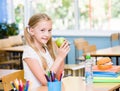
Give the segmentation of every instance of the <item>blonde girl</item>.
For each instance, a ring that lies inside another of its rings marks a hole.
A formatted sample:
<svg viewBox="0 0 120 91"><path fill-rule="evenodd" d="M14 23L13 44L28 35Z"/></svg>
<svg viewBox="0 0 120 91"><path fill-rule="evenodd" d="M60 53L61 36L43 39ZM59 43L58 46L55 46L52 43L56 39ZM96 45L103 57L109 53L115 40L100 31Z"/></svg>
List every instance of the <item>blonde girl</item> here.
<svg viewBox="0 0 120 91"><path fill-rule="evenodd" d="M55 73L56 75L56 79L59 76L64 69L64 60L69 51L70 51L69 43L66 39L64 42L60 47L61 48L58 48L52 39L52 21L50 17L46 14L42 13L40 13L32 16L29 21L28 25L25 30L24 33L25 38L27 45L24 50L23 55L23 60L24 76L25 79L30 81L32 84L31 88L33 89L30 91L36 91L36 87L37 88L43 85L44 87L47 83L47 81L44 75L45 75L46 71L49 70Z"/></svg>

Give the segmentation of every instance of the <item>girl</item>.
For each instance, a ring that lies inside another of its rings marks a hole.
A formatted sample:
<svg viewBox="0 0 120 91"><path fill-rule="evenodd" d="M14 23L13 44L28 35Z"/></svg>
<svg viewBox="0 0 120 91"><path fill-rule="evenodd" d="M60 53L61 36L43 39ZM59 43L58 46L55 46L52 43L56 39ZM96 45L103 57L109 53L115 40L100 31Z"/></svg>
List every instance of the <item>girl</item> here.
<svg viewBox="0 0 120 91"><path fill-rule="evenodd" d="M52 39L52 21L50 17L48 15L39 13L40 14L36 14L31 17L28 24L28 28L27 26L24 32L24 34L27 44L26 48L24 50L23 55L23 59L24 75L25 79L30 81L31 83L32 81L31 91L37 91L35 90L38 86L39 88L42 84L43 86L47 85L47 81L45 77L45 74L48 69L56 74L56 79L59 76L64 69L64 60L69 51L70 51L69 43L66 39L64 42L60 47L60 48L57 47L55 43Z"/></svg>

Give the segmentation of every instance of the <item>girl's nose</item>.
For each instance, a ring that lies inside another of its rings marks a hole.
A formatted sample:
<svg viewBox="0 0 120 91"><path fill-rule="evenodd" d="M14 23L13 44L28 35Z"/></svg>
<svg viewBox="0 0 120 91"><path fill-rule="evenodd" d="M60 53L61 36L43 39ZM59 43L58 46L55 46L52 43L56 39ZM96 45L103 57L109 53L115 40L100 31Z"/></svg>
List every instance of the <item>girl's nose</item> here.
<svg viewBox="0 0 120 91"><path fill-rule="evenodd" d="M51 35L50 34L49 31L46 31L45 34L47 36Z"/></svg>

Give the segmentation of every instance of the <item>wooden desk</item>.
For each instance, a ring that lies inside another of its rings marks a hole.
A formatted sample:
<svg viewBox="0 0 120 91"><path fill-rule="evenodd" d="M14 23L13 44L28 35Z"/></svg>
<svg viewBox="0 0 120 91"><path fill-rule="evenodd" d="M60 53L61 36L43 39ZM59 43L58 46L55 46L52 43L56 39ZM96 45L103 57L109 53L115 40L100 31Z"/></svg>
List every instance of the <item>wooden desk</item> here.
<svg viewBox="0 0 120 91"><path fill-rule="evenodd" d="M1 50L11 52L23 52L24 49L26 45L20 45L22 46L17 46L4 48L0 49Z"/></svg>
<svg viewBox="0 0 120 91"><path fill-rule="evenodd" d="M74 76L84 76L84 70L85 66L84 62L79 63L81 64L65 64L65 66L64 70L66 75L72 74L70 75Z"/></svg>
<svg viewBox="0 0 120 91"><path fill-rule="evenodd" d="M9 74L20 70L7 69L0 69L0 82L2 82L2 77Z"/></svg>
<svg viewBox="0 0 120 91"><path fill-rule="evenodd" d="M21 69L23 69L22 58L23 51L26 45L20 45L22 46L17 46L5 48L0 49L0 50L8 52L13 53L15 52L20 53L20 65Z"/></svg>
<svg viewBox="0 0 120 91"><path fill-rule="evenodd" d="M120 83L93 83L93 86L91 87L86 87L85 83L81 77L65 77L67 78L63 78L63 81L62 79L65 89L65 91L113 91L119 88L120 87ZM43 87L39 87L37 91L48 91L46 86L41 86Z"/></svg>
<svg viewBox="0 0 120 91"><path fill-rule="evenodd" d="M93 57L116 57L116 65L120 64L118 62L118 57L120 57L120 46L115 46L113 47L107 48L98 50L94 52L92 52L89 54Z"/></svg>

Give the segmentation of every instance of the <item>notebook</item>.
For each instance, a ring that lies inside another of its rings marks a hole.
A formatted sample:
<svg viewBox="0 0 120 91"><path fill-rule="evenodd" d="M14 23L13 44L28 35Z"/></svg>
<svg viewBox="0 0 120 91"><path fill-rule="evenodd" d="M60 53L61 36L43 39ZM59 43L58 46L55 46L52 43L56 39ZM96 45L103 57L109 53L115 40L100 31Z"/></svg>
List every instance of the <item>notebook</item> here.
<svg viewBox="0 0 120 91"><path fill-rule="evenodd" d="M96 83L116 83L120 82L120 76L116 77L117 78L113 77L93 77L93 82Z"/></svg>

